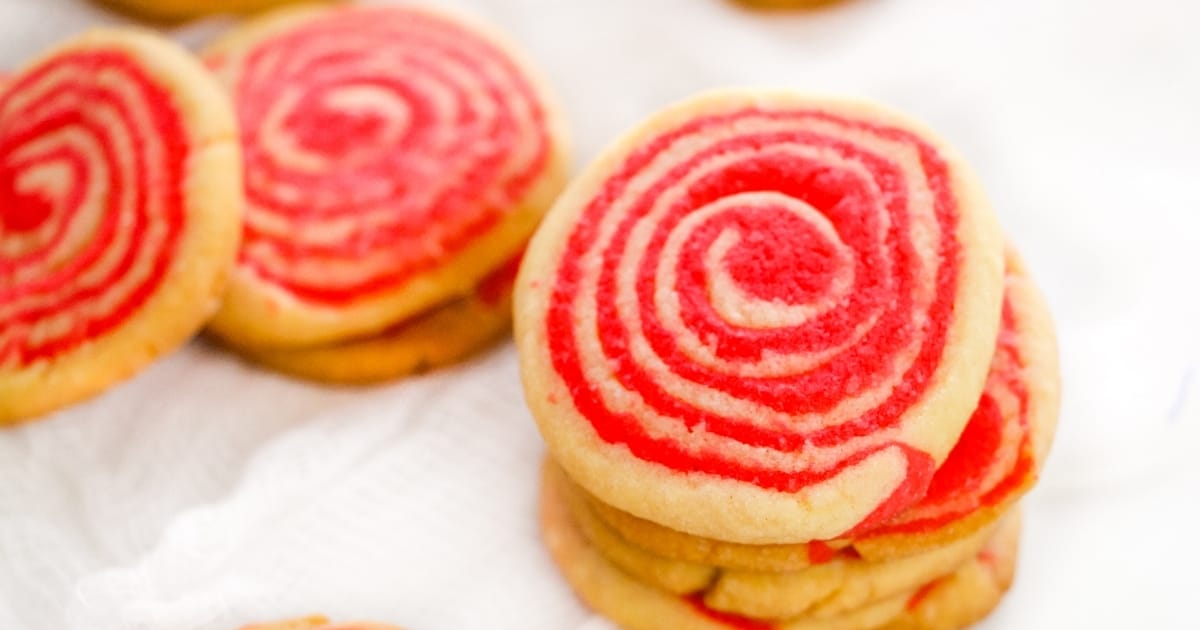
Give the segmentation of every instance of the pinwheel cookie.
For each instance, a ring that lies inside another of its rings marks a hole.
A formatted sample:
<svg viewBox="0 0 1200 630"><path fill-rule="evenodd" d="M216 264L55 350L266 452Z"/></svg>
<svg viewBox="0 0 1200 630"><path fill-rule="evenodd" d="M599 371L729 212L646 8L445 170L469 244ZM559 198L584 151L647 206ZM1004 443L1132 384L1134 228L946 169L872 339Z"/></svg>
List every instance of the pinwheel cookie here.
<svg viewBox="0 0 1200 630"><path fill-rule="evenodd" d="M379 382L454 363L509 333L511 328L512 288L520 258L516 257L483 280L473 293L394 326L390 329L371 337L332 345L293 349L242 349L248 358L284 373L328 383L358 384Z"/></svg>
<svg viewBox="0 0 1200 630"><path fill-rule="evenodd" d="M625 540L653 554L679 561L740 570L787 572L825 563L836 558L855 557L878 561L925 553L974 535L991 524L1033 485L1045 460L1057 424L1059 383L1055 336L1046 303L1016 253L1009 248L1002 321L983 395L952 453L935 474L925 498L889 521L856 537L794 545L743 545L689 535L628 514L578 490L592 513Z"/></svg>
<svg viewBox="0 0 1200 630"><path fill-rule="evenodd" d="M22 420L89 397L139 371L152 360L186 342L216 310L237 250L241 204L241 163L233 114L221 89L200 64L179 47L156 36L133 30L95 30L57 48L0 86L0 425Z"/></svg>
<svg viewBox="0 0 1200 630"><path fill-rule="evenodd" d="M244 627L240 630L402 630L394 626L384 624L364 622L333 623L323 616L310 617L285 621L251 625Z"/></svg>
<svg viewBox="0 0 1200 630"><path fill-rule="evenodd" d="M280 10L251 21L208 48L205 58L231 92L241 124L246 160L246 211L244 241L229 295L210 330L236 346L286 348L322 345L370 336L468 293L521 249L565 181L566 162L562 124L547 92L512 47L488 30L463 20L416 8L392 6L306 7Z"/></svg>
<svg viewBox="0 0 1200 630"><path fill-rule="evenodd" d="M299 0L97 0L102 4L154 19L163 20L181 20L222 13L246 13L297 2Z"/></svg>
<svg viewBox="0 0 1200 630"><path fill-rule="evenodd" d="M637 581L611 564L589 542L576 525L556 485L548 477L542 491L541 518L544 538L553 558L580 597L593 608L629 630L656 630L660 628L683 630L871 630L875 629L952 630L965 627L986 615L997 603L1012 581L1019 533L1019 520L1016 515L1003 521L981 550L952 572L904 592L855 609L825 616L806 615L785 619L755 619L712 609L699 597L671 593Z"/></svg>
<svg viewBox="0 0 1200 630"><path fill-rule="evenodd" d="M872 530L921 499L966 425L983 388L999 325L1003 287L1003 242L988 204L968 168L933 134L899 114L873 105L779 91L719 91L682 103L651 118L605 152L564 193L531 243L516 289L516 327L527 399L552 455L574 481L608 505L679 532L753 545L831 540Z"/></svg>

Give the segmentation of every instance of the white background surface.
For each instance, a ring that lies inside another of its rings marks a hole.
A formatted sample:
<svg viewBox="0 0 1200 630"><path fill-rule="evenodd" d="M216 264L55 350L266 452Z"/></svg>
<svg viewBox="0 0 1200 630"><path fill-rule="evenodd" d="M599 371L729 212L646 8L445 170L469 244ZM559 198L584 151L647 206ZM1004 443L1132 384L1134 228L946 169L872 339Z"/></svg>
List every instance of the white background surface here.
<svg viewBox="0 0 1200 630"><path fill-rule="evenodd" d="M796 15L751 15L718 0L464 0L446 3L473 10L510 32L546 70L569 110L581 163L640 116L695 91L728 84L773 84L867 96L909 111L939 130L968 156L986 183L1002 221L1023 250L1049 296L1059 325L1066 387L1059 439L1041 485L1029 500L1019 582L985 629L1194 628L1200 517L1200 372L1200 44L1200 4L1183 0L850 0L830 10ZM538 543L534 502L541 443L523 404L512 346L503 347L463 367L383 388L342 390L310 386L261 372L198 341L108 395L28 427L0 433L0 629L231 630L243 622L322 611L339 618L374 618L421 630L605 629L573 600ZM43 47L92 23L117 19L73 0L0 0L0 64L11 68ZM193 44L217 27L209 24L181 33Z"/></svg>

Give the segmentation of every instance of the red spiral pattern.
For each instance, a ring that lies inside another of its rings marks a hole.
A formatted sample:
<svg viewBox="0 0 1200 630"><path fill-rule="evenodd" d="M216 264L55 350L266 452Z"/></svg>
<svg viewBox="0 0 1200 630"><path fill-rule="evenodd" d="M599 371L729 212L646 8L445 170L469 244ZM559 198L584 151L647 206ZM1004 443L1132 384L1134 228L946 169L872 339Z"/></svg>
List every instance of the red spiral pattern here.
<svg viewBox="0 0 1200 630"><path fill-rule="evenodd" d="M1019 493L1031 483L1036 470L1032 441L1031 410L1032 403L1025 368L1027 359L1021 345L1029 341L1023 337L1016 317L1012 291L1006 292L1002 313L1001 329L985 387L978 406L953 451L935 474L925 497L889 523L871 532L867 536L932 532L983 509L1000 506Z"/></svg>
<svg viewBox="0 0 1200 630"><path fill-rule="evenodd" d="M11 80L0 95L0 367L19 367L58 356L114 329L128 319L161 284L185 226L183 198L188 137L170 94L124 52L87 50L61 53Z"/></svg>
<svg viewBox="0 0 1200 630"><path fill-rule="evenodd" d="M863 522L880 522L921 495L934 468L933 457L902 442L903 414L926 393L944 350L957 296L961 244L955 235L960 215L949 166L932 144L907 130L812 109L751 107L698 117L652 139L629 154L586 205L567 241L552 289L545 327L553 366L572 395L574 405L605 442L626 445L635 457L680 471L701 472L788 493L827 480L882 449L899 447L909 460L905 487Z"/></svg>
<svg viewBox="0 0 1200 630"><path fill-rule="evenodd" d="M551 147L546 112L532 84L506 51L488 39L454 21L409 7L333 9L263 40L236 59L217 53L208 62L220 70L234 70L232 83L243 135L248 203L240 265L261 280L308 302L334 306L396 288L416 274L435 267L500 221L533 186L548 164Z"/></svg>

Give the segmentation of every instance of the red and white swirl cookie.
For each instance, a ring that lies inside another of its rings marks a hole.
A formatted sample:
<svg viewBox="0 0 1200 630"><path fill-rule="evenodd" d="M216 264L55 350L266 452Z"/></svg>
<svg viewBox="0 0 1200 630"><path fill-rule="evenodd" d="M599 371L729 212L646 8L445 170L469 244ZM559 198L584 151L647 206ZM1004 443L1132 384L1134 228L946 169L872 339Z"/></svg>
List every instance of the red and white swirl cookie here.
<svg viewBox="0 0 1200 630"><path fill-rule="evenodd" d="M516 290L516 324L527 398L552 454L574 480L605 503L678 531L739 543L792 543L854 535L882 524L924 496L935 470L946 459L979 401L999 324L1003 283L1003 242L989 206L968 168L933 134L899 114L873 105L773 91L733 90L703 95L655 115L603 154L561 197L530 245Z"/></svg>
<svg viewBox="0 0 1200 630"><path fill-rule="evenodd" d="M234 97L246 158L246 213L243 245L229 296L210 330L240 346L295 347L318 345L371 335L470 291L521 249L565 181L566 163L563 126L549 95L514 49L484 27L412 6L347 6L283 9L252 21L211 46L205 57Z"/></svg>
<svg viewBox="0 0 1200 630"><path fill-rule="evenodd" d="M91 396L139 371L153 359L187 341L217 309L237 249L241 204L241 163L233 115L221 89L200 64L181 48L152 34L129 30L96 30L64 44L9 79L0 89L0 425L23 420Z"/></svg>
<svg viewBox="0 0 1200 630"><path fill-rule="evenodd" d="M652 552L676 560L751 571L794 571L845 555L879 561L923 553L972 535L993 522L1033 485L1043 465L1057 425L1060 386L1055 335L1047 305L1016 252L1010 246L1007 258L1006 285L1001 327L984 391L965 431L944 464L937 470L925 498L888 522L852 538L795 545L742 545L693 536L641 519L587 496L594 513L628 540Z"/></svg>
<svg viewBox="0 0 1200 630"><path fill-rule="evenodd" d="M520 260L519 255L485 278L473 293L398 324L372 337L330 345L291 349L245 348L240 351L251 360L284 373L321 382L341 384L364 384L381 382L454 363L511 333L512 287Z"/></svg>

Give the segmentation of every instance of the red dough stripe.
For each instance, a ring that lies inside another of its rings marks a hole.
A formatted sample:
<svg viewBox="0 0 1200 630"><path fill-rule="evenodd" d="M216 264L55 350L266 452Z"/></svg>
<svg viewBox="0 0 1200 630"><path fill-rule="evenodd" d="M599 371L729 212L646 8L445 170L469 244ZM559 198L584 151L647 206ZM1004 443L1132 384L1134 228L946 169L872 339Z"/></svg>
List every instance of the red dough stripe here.
<svg viewBox="0 0 1200 630"><path fill-rule="evenodd" d="M234 88L246 155L248 205L240 264L262 280L308 302L336 306L398 287L417 274L435 267L501 221L532 187L548 165L551 145L546 112L532 86L505 50L455 22L414 8L337 8L261 42L242 57L215 56L208 63L236 73Z"/></svg>
<svg viewBox="0 0 1200 630"><path fill-rule="evenodd" d="M703 594L684 598L685 602L691 606L697 613L710 620L724 625L734 630L775 630L774 624L712 609L704 603Z"/></svg>
<svg viewBox="0 0 1200 630"><path fill-rule="evenodd" d="M911 611L915 610L931 596L936 589L944 583L944 580L938 579L924 585L920 588L910 597L906 603L906 610Z"/></svg>
<svg viewBox="0 0 1200 630"><path fill-rule="evenodd" d="M833 477L876 453L902 446L886 436L925 394L944 349L957 293L960 247L956 239L958 209L946 163L933 146L909 132L811 110L745 110L699 118L653 139L631 154L588 204L571 235L558 270L546 324L553 366L567 385L577 408L606 442L626 445L635 457L681 471L699 471L789 493ZM900 447L909 464L908 481L864 526L884 520L922 495L933 471L930 455ZM592 375L605 365L604 388Z"/></svg>
<svg viewBox="0 0 1200 630"><path fill-rule="evenodd" d="M813 541L808 544L808 555L811 562L815 565L824 564L830 562L837 557L839 551L823 541Z"/></svg>
<svg viewBox="0 0 1200 630"><path fill-rule="evenodd" d="M160 286L184 229L183 187L188 146L186 133L170 95L123 52L62 53L7 85L0 100L0 366L20 366L55 357L108 332L127 320Z"/></svg>

